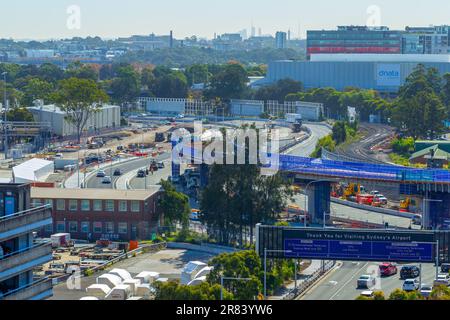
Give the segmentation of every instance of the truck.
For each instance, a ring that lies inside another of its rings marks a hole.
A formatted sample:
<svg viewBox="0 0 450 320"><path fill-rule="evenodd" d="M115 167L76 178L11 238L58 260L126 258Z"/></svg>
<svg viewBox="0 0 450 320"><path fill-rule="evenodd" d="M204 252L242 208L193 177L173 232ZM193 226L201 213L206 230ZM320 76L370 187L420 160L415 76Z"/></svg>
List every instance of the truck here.
<svg viewBox="0 0 450 320"><path fill-rule="evenodd" d="M59 233L57 234L51 235L51 239L52 247L55 248L62 247L66 247L70 245L71 243L71 238L70 233Z"/></svg>
<svg viewBox="0 0 450 320"><path fill-rule="evenodd" d="M287 113L286 116L286 122L291 123L291 124L302 123L302 115L300 114L291 113Z"/></svg>

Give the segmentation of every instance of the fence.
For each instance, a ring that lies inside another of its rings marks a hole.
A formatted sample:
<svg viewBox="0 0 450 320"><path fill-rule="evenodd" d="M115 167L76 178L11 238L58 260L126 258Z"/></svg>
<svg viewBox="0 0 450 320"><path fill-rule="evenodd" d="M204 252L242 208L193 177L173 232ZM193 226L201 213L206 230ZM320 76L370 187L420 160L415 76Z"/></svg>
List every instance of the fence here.
<svg viewBox="0 0 450 320"><path fill-rule="evenodd" d="M322 277L330 270L335 266L335 262L334 260L332 261L326 261L322 268L319 269L308 277L308 278L301 282L300 285L295 288L289 292L286 296L284 296L283 300L292 300L296 298L303 293L310 287L315 283Z"/></svg>

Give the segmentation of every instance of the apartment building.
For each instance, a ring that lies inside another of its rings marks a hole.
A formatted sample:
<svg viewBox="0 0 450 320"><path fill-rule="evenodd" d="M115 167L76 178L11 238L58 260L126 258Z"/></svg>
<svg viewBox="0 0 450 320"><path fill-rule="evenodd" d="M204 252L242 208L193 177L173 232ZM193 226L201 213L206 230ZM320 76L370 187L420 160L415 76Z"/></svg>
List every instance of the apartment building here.
<svg viewBox="0 0 450 320"><path fill-rule="evenodd" d="M52 206L45 206L31 207L30 184L0 184L0 300L40 300L52 296L52 283L50 278L40 278L35 276L32 270L52 260L51 242L39 241L35 238L35 231L52 224Z"/></svg>

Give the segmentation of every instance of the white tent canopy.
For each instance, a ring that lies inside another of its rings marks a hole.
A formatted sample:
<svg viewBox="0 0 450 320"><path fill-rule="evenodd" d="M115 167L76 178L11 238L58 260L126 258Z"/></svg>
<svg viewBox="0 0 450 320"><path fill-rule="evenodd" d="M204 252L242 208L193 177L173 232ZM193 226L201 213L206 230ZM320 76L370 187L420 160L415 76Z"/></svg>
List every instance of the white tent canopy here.
<svg viewBox="0 0 450 320"><path fill-rule="evenodd" d="M50 174L54 173L54 162L36 158L32 159L14 167L13 168L13 181L16 183L40 182L44 182Z"/></svg>

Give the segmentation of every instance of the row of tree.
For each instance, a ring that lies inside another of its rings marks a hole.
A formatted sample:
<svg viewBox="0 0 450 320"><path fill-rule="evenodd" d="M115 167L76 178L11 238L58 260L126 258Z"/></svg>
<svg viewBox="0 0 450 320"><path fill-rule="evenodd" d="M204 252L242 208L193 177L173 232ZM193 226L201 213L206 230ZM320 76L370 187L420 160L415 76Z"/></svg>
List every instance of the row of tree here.
<svg viewBox="0 0 450 320"><path fill-rule="evenodd" d="M226 280L223 284L223 300L261 300L262 298L264 275L264 268L261 259L254 250L247 250L233 253L224 253L213 258L208 265L215 267L208 276L206 282L200 285L194 286L181 285L176 282L162 283L156 284L156 300L220 300L221 287L221 277L250 279L246 281L232 280ZM282 286L286 280L293 279L294 271L294 261L290 260L275 260L269 259L267 269L266 281L268 294L272 294Z"/></svg>

